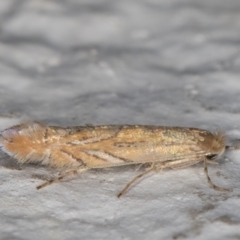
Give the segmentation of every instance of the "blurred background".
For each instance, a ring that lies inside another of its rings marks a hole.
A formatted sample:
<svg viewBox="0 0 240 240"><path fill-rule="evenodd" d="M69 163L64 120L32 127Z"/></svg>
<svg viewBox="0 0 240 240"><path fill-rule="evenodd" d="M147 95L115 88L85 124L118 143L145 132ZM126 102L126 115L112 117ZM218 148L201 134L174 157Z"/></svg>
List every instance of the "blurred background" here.
<svg viewBox="0 0 240 240"><path fill-rule="evenodd" d="M240 77L240 2L236 0L200 0L130 0L126 1L94 0L0 0L0 129L29 120L36 120L49 124L66 126L71 125L98 124L143 124L194 127L204 128L213 131L223 131L229 139L239 140L240 136ZM98 239L240 239L240 206L239 202L240 190L238 183L240 179L240 167L239 154L235 151L225 155L218 166L210 166L210 174L217 185L233 188L233 192L228 194L219 193L209 188L201 165L188 169L169 171L154 175L137 184L126 196L119 200L115 194L137 173L132 169L101 171L94 171L83 176L54 185L38 193L34 187L41 182L38 171L49 179L53 171L29 166L19 171L8 168L3 163L0 169L0 227L0 239ZM1 163L13 161L5 155L1 154Z"/></svg>

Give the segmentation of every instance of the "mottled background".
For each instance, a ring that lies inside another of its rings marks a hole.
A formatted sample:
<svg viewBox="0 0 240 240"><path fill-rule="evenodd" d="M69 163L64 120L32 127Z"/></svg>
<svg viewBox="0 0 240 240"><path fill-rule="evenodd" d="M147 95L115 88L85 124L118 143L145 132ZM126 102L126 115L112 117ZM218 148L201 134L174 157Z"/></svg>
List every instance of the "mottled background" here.
<svg viewBox="0 0 240 240"><path fill-rule="evenodd" d="M63 125L108 124L144 124L195 127L204 128L213 131L220 130L226 133L228 139L240 139L240 4L239 0L195 0L131 0L125 1L99 0L0 0L0 129L29 120L37 120L48 124ZM160 174L154 174L139 183L121 199L117 199L116 195L129 180L137 174L131 166L126 168L91 171L68 181L53 185L40 191L36 191L35 186L57 174L53 170L28 166L17 166L12 159L1 153L0 176L0 240L55 239L59 240L74 239L149 239L153 240L166 239L240 239L240 156L238 151L227 152L217 165L209 166L210 176L217 185L234 189L231 193L221 193L210 188L203 172L202 164L186 169L164 171Z"/></svg>

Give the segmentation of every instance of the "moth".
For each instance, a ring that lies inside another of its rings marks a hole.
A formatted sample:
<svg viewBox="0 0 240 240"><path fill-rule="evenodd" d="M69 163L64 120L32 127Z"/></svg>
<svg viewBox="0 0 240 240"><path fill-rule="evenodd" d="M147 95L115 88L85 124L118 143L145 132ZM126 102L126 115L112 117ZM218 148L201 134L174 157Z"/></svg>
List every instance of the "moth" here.
<svg viewBox="0 0 240 240"><path fill-rule="evenodd" d="M208 173L207 163L216 163L216 159L225 151L225 141L223 133L212 133L203 129L191 128L136 125L114 125L94 126L90 125L69 127L49 126L34 121L11 127L5 130L0 133L0 147L3 152L16 159L20 164L31 163L35 163L52 167L65 172L60 176L38 186L37 190L70 176L92 169L107 168L128 165L134 165L145 166L145 171L138 175L128 183L118 195L118 198L127 191L135 181L152 171L157 171L166 168L170 168L175 169L188 167L203 161L206 176L210 186L219 191L228 191L228 189L217 187L211 180Z"/></svg>

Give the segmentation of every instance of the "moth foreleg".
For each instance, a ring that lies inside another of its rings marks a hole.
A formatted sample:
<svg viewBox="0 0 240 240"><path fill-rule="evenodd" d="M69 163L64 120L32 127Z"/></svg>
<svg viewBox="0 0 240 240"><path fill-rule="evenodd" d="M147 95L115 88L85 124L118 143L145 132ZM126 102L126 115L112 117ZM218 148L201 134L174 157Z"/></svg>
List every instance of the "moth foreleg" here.
<svg viewBox="0 0 240 240"><path fill-rule="evenodd" d="M206 162L210 164L216 165L220 164L214 160L212 160L206 159Z"/></svg>
<svg viewBox="0 0 240 240"><path fill-rule="evenodd" d="M204 157L203 161L204 165L204 171L207 177L208 182L211 187L216 190L223 192L227 192L231 191L230 189L222 188L215 185L212 181L208 173L207 162L208 162L206 157L205 159Z"/></svg>

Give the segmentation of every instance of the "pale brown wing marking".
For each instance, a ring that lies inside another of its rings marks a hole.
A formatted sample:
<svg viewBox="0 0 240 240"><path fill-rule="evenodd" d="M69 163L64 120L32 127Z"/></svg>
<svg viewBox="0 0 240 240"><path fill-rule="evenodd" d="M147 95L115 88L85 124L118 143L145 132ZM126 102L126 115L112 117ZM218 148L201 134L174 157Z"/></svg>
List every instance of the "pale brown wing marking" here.
<svg viewBox="0 0 240 240"><path fill-rule="evenodd" d="M127 162L132 162L131 160L124 158L116 156L111 153L105 151L99 150L85 150L87 151L83 151L87 154L95 157L109 163L109 165L119 165L123 164Z"/></svg>
<svg viewBox="0 0 240 240"><path fill-rule="evenodd" d="M72 145L84 145L94 143L100 142L106 140L108 140L112 138L115 138L122 129L122 126L119 126L116 130L116 131L111 134L113 135L106 135L102 134L102 135L94 137L90 137L82 140L75 140L67 142L67 144Z"/></svg>
<svg viewBox="0 0 240 240"><path fill-rule="evenodd" d="M113 146L114 145L115 147L122 148L126 148L124 147L131 148L137 148L143 146L147 146L145 145L149 142L142 141L138 141L140 142L114 142Z"/></svg>
<svg viewBox="0 0 240 240"><path fill-rule="evenodd" d="M71 153L65 150L60 150L61 152L65 154L72 159L76 161L81 165L79 166L86 166L86 164L82 159L75 156Z"/></svg>

